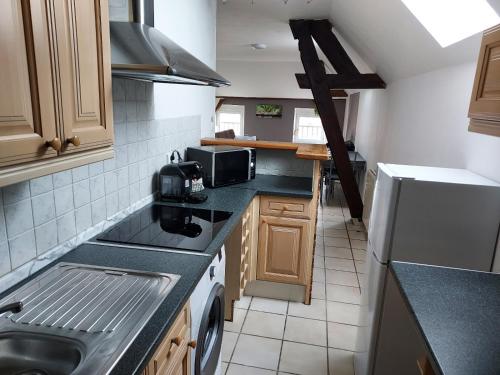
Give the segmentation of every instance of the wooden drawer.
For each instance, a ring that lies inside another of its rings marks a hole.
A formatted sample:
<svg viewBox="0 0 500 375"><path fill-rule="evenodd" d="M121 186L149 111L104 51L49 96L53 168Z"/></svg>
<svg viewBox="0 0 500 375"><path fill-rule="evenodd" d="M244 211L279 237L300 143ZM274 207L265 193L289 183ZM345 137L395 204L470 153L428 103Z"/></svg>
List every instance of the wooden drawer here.
<svg viewBox="0 0 500 375"><path fill-rule="evenodd" d="M189 303L182 310L171 328L165 337L150 363L149 374L152 375L162 375L171 373L171 367L176 365L183 356L185 355L190 338L190 318Z"/></svg>
<svg viewBox="0 0 500 375"><path fill-rule="evenodd" d="M261 197L260 210L260 215L267 215L283 217L302 218L309 219L311 216L311 200L306 199L282 197L269 196Z"/></svg>

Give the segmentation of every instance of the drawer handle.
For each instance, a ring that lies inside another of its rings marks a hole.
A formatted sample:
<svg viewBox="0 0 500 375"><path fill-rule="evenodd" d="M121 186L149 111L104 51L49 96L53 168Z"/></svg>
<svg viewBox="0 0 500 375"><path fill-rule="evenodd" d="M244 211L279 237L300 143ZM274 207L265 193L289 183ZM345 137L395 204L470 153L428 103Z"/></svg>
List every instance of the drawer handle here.
<svg viewBox="0 0 500 375"><path fill-rule="evenodd" d="M57 137L56 137L51 140L52 141L47 141L46 144L47 147L51 147L52 148L56 151L60 151L61 149L62 144L60 139Z"/></svg>
<svg viewBox="0 0 500 375"><path fill-rule="evenodd" d="M81 144L80 139L78 136L74 136L72 137L67 139L66 141L68 144L72 144L77 147Z"/></svg>
<svg viewBox="0 0 500 375"><path fill-rule="evenodd" d="M195 340L193 340L189 342L188 345L190 347L193 349L195 349L197 344Z"/></svg>
<svg viewBox="0 0 500 375"><path fill-rule="evenodd" d="M178 337L173 338L171 341L172 344L177 346L181 346L180 345L182 341L182 337L178 336Z"/></svg>

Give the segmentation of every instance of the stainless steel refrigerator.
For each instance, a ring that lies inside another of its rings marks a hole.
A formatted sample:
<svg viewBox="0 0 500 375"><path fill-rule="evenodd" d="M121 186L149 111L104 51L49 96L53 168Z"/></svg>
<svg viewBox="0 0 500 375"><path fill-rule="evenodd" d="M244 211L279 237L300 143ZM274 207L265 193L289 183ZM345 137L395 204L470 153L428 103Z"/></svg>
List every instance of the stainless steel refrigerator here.
<svg viewBox="0 0 500 375"><path fill-rule="evenodd" d="M355 358L355 375L365 375L372 374L386 277L389 261L394 260L486 271L491 271L498 239L500 226L500 184L466 170L389 164L379 163L372 210L369 223L367 254L367 276L362 289L362 298Z"/></svg>

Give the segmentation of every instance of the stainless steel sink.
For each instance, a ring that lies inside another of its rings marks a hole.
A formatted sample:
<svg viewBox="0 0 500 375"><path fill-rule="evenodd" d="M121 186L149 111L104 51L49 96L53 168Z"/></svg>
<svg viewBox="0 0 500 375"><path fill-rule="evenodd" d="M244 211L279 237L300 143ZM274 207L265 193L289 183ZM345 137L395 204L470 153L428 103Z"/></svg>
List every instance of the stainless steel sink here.
<svg viewBox="0 0 500 375"><path fill-rule="evenodd" d="M10 295L0 301L0 306L21 300L25 308L19 313L6 313L0 315L0 375L37 374L85 374L96 373L105 374L110 371L174 286L180 277L176 275L107 268L77 264L60 263L32 280Z"/></svg>
<svg viewBox="0 0 500 375"><path fill-rule="evenodd" d="M61 338L61 337L21 332L9 332L0 334L0 374L37 375L64 375L71 374L78 366L81 362L84 356L84 348L82 344L74 340Z"/></svg>

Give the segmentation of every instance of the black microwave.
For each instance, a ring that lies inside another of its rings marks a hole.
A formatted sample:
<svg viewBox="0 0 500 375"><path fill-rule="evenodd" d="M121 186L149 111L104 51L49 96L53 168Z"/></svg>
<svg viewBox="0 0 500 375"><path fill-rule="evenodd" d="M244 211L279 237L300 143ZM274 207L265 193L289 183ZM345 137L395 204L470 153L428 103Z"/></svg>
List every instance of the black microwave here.
<svg viewBox="0 0 500 375"><path fill-rule="evenodd" d="M204 185L210 187L215 187L229 185L244 182L249 180L255 178L256 162L256 150L252 148L228 146L202 146L200 147L191 147L187 148L187 159L191 161L198 161L203 167L202 172Z"/></svg>

